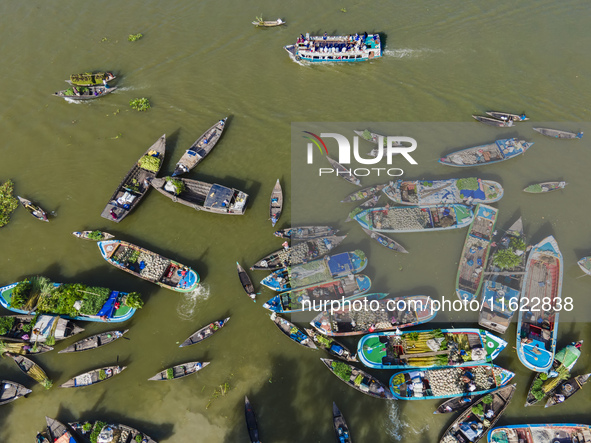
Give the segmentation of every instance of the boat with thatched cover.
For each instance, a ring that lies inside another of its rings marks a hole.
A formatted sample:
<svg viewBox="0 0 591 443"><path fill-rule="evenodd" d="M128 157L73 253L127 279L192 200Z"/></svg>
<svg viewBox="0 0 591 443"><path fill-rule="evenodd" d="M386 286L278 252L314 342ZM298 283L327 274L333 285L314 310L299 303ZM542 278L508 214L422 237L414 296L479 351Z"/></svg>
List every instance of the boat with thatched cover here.
<svg viewBox="0 0 591 443"><path fill-rule="evenodd" d="M140 431L127 425L107 422L103 421L87 421L85 422L72 422L68 423L72 429L86 439L92 441L92 436L96 436L97 441L103 441L111 443L157 443L157 441Z"/></svg>
<svg viewBox="0 0 591 443"><path fill-rule="evenodd" d="M552 365L555 353L560 309L555 308L560 305L563 275L563 257L553 236L549 236L533 247L527 261L521 297L517 329L516 348L519 359L528 369L539 372L546 372Z"/></svg>
<svg viewBox="0 0 591 443"><path fill-rule="evenodd" d="M382 184L378 185L371 186L355 192L351 194L344 198L341 202L346 203L358 201L365 200L372 197L380 192L380 191L389 184Z"/></svg>
<svg viewBox="0 0 591 443"><path fill-rule="evenodd" d="M11 402L19 398L27 395L32 391L24 386L18 383L8 380L0 380L0 406Z"/></svg>
<svg viewBox="0 0 591 443"><path fill-rule="evenodd" d="M436 369L411 369L394 374L390 380L390 389L395 399L406 400L419 400L449 398L465 396L466 394L477 395L484 395L508 384L515 374L491 363L462 367L451 367Z"/></svg>
<svg viewBox="0 0 591 443"><path fill-rule="evenodd" d="M323 349L326 351L332 356L348 362L356 362L358 361L355 354L350 351L347 347L340 342L332 338L322 335L317 331L310 328L304 328L306 333L314 342L318 347Z"/></svg>
<svg viewBox="0 0 591 443"><path fill-rule="evenodd" d="M47 214L40 206L33 204L30 200L17 196L18 199L23 206L32 216L41 221L49 222Z"/></svg>
<svg viewBox="0 0 591 443"><path fill-rule="evenodd" d="M213 149L219 141L226 126L227 117L218 121L197 139L183 155L176 165L172 175L173 177L181 175L188 172L199 164Z"/></svg>
<svg viewBox="0 0 591 443"><path fill-rule="evenodd" d="M474 217L472 208L465 205L455 204L450 205L430 206L385 207L368 209L357 214L354 218L361 226L371 231L384 232L427 232L467 227L472 221Z"/></svg>
<svg viewBox="0 0 591 443"><path fill-rule="evenodd" d="M450 166L461 167L466 167L477 166L496 163L510 159L526 152L534 143L525 142L524 140L519 140L515 138L496 140L495 142L459 150L439 159L439 163Z"/></svg>
<svg viewBox="0 0 591 443"><path fill-rule="evenodd" d="M512 127L513 125L513 121L511 120L502 120L488 116L484 116L472 115L473 118L480 122L491 126L500 127Z"/></svg>
<svg viewBox="0 0 591 443"><path fill-rule="evenodd" d="M411 367L420 368L463 367L493 361L506 346L507 342L484 330L468 328L441 329L405 332L400 331L372 333L364 336L358 343L357 355L360 361L367 367L377 369L405 369Z"/></svg>
<svg viewBox="0 0 591 443"><path fill-rule="evenodd" d="M273 228L278 220L281 214L283 206L283 195L281 186L279 178L276 183L273 189L270 199L269 210L270 218Z"/></svg>
<svg viewBox="0 0 591 443"><path fill-rule="evenodd" d="M583 135L583 132L576 133L558 130L547 128L533 128L534 131L538 132L543 135L554 138L565 139L581 139Z"/></svg>
<svg viewBox="0 0 591 443"><path fill-rule="evenodd" d="M22 372L43 386L47 389L51 388L53 384L43 369L39 365L28 358L22 355L16 355L6 352L4 355L12 358L15 363Z"/></svg>
<svg viewBox="0 0 591 443"><path fill-rule="evenodd" d="M564 402L574 395L578 391L583 389L583 385L585 385L589 380L591 376L591 373L589 373L573 377L564 381L557 386L553 392L553 394L546 403L545 408L546 408L560 404Z"/></svg>
<svg viewBox="0 0 591 443"><path fill-rule="evenodd" d="M238 262L236 262L237 266L238 275L242 286L247 295L256 303L256 295L254 287L250 278L246 272L241 266Z"/></svg>
<svg viewBox="0 0 591 443"><path fill-rule="evenodd" d="M62 350L57 353L67 353L80 352L95 349L99 347L107 345L123 337L130 329L120 331L118 330L109 331L93 335L78 341Z"/></svg>
<svg viewBox="0 0 591 443"><path fill-rule="evenodd" d="M523 442L542 443L591 443L591 426L586 424L556 423L551 424L528 424L512 425L493 428L488 432L487 439L488 443L519 443Z"/></svg>
<svg viewBox="0 0 591 443"><path fill-rule="evenodd" d="M110 264L133 275L156 284L162 287L179 292L191 292L199 286L200 277L193 269L174 260L166 258L161 255L124 241L116 240L110 240L97 243L102 256Z"/></svg>
<svg viewBox="0 0 591 443"><path fill-rule="evenodd" d="M521 114L521 115L495 111L487 111L486 114L492 117L500 120L511 121L516 122L529 120L529 119L525 114Z"/></svg>
<svg viewBox="0 0 591 443"><path fill-rule="evenodd" d="M331 359L321 358L321 360L329 370L341 380L349 386L365 394L376 398L387 399L393 399L392 394L386 385L385 385L376 378L366 372L346 363Z"/></svg>
<svg viewBox="0 0 591 443"><path fill-rule="evenodd" d="M188 362L168 368L158 373L154 376L148 379L152 381L159 381L177 379L182 378L195 373L206 367L211 362Z"/></svg>
<svg viewBox="0 0 591 443"><path fill-rule="evenodd" d="M256 20L251 23L257 27L275 27L280 26L287 23L280 18L276 20L270 21L266 21L261 17L256 17Z"/></svg>
<svg viewBox="0 0 591 443"><path fill-rule="evenodd" d="M395 203L403 205L422 205L420 206L457 203L473 205L479 203L493 203L501 199L504 193L503 187L497 182L473 177L468 178L437 180L398 180L390 184L383 189L383 193Z"/></svg>
<svg viewBox="0 0 591 443"><path fill-rule="evenodd" d="M485 395L470 408L461 414L446 431L441 438L440 443L459 443L478 442L484 437L487 431L493 427L505 411L511 400L516 389L516 384L512 384Z"/></svg>
<svg viewBox="0 0 591 443"><path fill-rule="evenodd" d="M289 338L299 344L305 347L312 349L317 349L317 347L312 339L303 332L296 326L292 323L273 312L270 316L271 320L275 323L279 330Z"/></svg>
<svg viewBox="0 0 591 443"><path fill-rule="evenodd" d="M71 74L69 80L65 80L70 84L76 86L88 86L103 85L103 81L109 82L115 79L117 77L111 72L99 72L95 73L88 72L80 74Z"/></svg>
<svg viewBox="0 0 591 443"><path fill-rule="evenodd" d="M76 100L89 100L99 98L109 94L117 90L117 86L111 86L100 84L102 85L86 86L74 86L74 85L69 88L55 92L53 95L59 97L67 99Z"/></svg>
<svg viewBox="0 0 591 443"><path fill-rule="evenodd" d="M358 186L362 186L361 185L360 179L353 175L353 172L348 169L339 163L335 160L327 156L326 157L338 176L350 183Z"/></svg>
<svg viewBox="0 0 591 443"><path fill-rule="evenodd" d="M591 257L585 257L581 259L580 259L577 263L581 270L587 274L587 275L591 275Z"/></svg>
<svg viewBox="0 0 591 443"><path fill-rule="evenodd" d="M400 244L386 235L372 231L363 227L362 226L362 230L381 245L387 248L397 252L404 253L408 253L408 251Z"/></svg>
<svg viewBox="0 0 591 443"><path fill-rule="evenodd" d="M333 425L337 439L339 443L352 443L352 440L350 436L349 428L341 412L337 406L335 402L333 402Z"/></svg>
<svg viewBox="0 0 591 443"><path fill-rule="evenodd" d="M200 329L185 340L179 347L184 347L196 344L208 338L216 332L220 330L229 321L230 317L216 321L215 321Z"/></svg>
<svg viewBox="0 0 591 443"><path fill-rule="evenodd" d="M250 439L252 443L260 443L258 428L255 412L247 396L245 396L245 418Z"/></svg>
<svg viewBox="0 0 591 443"><path fill-rule="evenodd" d="M65 388L73 388L94 385L109 379L120 373L128 367L124 366L122 367L117 365L115 366L109 366L92 370L78 375L63 383L60 387Z"/></svg>
<svg viewBox="0 0 591 443"><path fill-rule="evenodd" d="M243 215L245 211L248 198L248 195L242 191L216 184L212 184L200 181L182 178L164 177L166 178L155 178L150 180L150 184L159 192L163 195L169 198L174 202L179 203L200 211L229 215Z"/></svg>
<svg viewBox="0 0 591 443"><path fill-rule="evenodd" d="M437 311L433 309L432 301L429 296L422 295L399 297L390 296L386 293L376 293L350 297L342 304L330 310L326 309L318 315L309 323L320 332L328 336L348 336L365 334L369 332L396 330L428 322L436 316Z"/></svg>
<svg viewBox="0 0 591 443"><path fill-rule="evenodd" d="M103 210L101 214L102 217L118 223L126 217L139 203L150 188L149 179L155 178L160 170L165 154L165 135L162 135L139 159L128 172L120 183L111 197L109 202Z"/></svg>
<svg viewBox="0 0 591 443"><path fill-rule="evenodd" d="M75 443L78 441L65 425L57 420L51 418L46 416L46 423L47 427L45 431L37 434L36 441L38 443Z"/></svg>
<svg viewBox="0 0 591 443"><path fill-rule="evenodd" d="M109 233L97 230L92 231L79 231L71 233L78 238L85 239L93 241L97 241L108 240L113 238L115 236Z"/></svg>
<svg viewBox="0 0 591 443"><path fill-rule="evenodd" d="M483 204L479 204L474 211L475 215L467 235L460 258L456 280L455 292L460 300L465 300L469 302L477 298L483 283L484 270L487 264L498 214L498 209Z"/></svg>
<svg viewBox="0 0 591 443"><path fill-rule="evenodd" d="M554 182L544 182L536 184L530 185L523 189L524 192L531 193L543 193L555 191L563 188L568 184L563 181L556 181Z"/></svg>
<svg viewBox="0 0 591 443"><path fill-rule="evenodd" d="M301 227L287 228L277 231L273 233L277 237L294 240L295 241L310 240L322 237L326 237L334 235L339 231L330 226L305 226Z"/></svg>
<svg viewBox="0 0 591 443"><path fill-rule="evenodd" d="M307 34L298 38L296 44L285 46L284 48L294 60L298 61L302 60L314 63L346 63L368 61L382 56L382 48L379 34L367 34L367 32L362 35L357 34L345 36L311 36Z"/></svg>

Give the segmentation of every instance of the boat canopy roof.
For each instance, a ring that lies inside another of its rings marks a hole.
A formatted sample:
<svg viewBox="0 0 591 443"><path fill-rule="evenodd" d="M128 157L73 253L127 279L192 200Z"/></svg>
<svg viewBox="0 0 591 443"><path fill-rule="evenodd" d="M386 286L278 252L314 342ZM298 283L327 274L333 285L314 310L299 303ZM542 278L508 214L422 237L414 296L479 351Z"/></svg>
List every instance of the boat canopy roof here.
<svg viewBox="0 0 591 443"><path fill-rule="evenodd" d="M233 189L228 188L220 185L214 184L210 189L205 201L204 206L210 208L221 208L229 205L234 193Z"/></svg>

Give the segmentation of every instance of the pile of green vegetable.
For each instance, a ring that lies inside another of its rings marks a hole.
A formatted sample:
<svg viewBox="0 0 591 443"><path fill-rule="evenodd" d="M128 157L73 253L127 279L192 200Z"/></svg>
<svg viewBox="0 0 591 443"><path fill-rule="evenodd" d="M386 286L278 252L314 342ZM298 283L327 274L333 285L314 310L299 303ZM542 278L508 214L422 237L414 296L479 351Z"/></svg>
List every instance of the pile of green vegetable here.
<svg viewBox="0 0 591 443"><path fill-rule="evenodd" d="M0 185L0 227L5 226L9 221L11 213L16 209L18 205L18 201L13 195L13 183L9 180L4 183Z"/></svg>

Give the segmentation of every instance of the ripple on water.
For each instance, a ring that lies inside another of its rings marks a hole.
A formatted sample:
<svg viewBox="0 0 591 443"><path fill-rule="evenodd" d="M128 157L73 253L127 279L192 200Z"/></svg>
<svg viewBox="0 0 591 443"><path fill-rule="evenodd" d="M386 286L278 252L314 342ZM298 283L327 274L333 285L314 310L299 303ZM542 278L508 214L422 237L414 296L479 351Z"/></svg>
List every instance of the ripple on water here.
<svg viewBox="0 0 591 443"><path fill-rule="evenodd" d="M182 293L181 298L177 306L177 313L179 317L184 320L192 320L194 316L198 302L208 300L210 293L210 289L209 285L201 284L193 291L188 293Z"/></svg>
<svg viewBox="0 0 591 443"><path fill-rule="evenodd" d="M429 428L428 424L418 428L410 424L400 413L399 404L396 402L389 402L389 406L387 410L388 415L385 426L387 435L391 437L396 441L404 441L408 436L410 434L416 435L425 433Z"/></svg>

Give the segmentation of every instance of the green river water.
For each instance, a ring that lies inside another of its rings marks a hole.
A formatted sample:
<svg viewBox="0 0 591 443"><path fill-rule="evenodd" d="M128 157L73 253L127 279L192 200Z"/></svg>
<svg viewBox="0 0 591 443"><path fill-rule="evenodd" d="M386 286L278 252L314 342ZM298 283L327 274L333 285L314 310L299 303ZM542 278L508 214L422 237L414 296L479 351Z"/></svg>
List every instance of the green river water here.
<svg viewBox="0 0 591 443"><path fill-rule="evenodd" d="M30 396L0 408L0 441L30 442L44 425L44 415L64 420L107 419L135 426L161 442L248 442L242 401L246 393L256 409L262 442L334 442L331 405L335 400L348 421L355 442L435 443L455 417L431 415L437 402L385 402L347 388L318 361L324 354L295 345L275 329L261 303L274 294L257 284L266 274L249 272L261 294L254 305L241 290L235 268L237 259L245 268L281 245L267 219L269 196L277 177L285 189L286 205L278 227L304 223L330 223L349 235L338 251L361 248L368 254L372 291L452 297L458 260L467 230L393 236L411 252L402 256L371 242L355 223L342 223L351 207L338 202L355 189L344 181L327 177L314 181L310 169L292 168L291 144L304 151L300 124L291 132L291 122L365 122L309 124L309 132L347 132L363 125L417 138L416 166L400 163L405 178L450 178L476 175L501 182L505 188L497 228L506 228L521 214L528 238L535 244L550 233L556 237L565 259L563 294L574 298L575 310L560 315L559 348L580 337L588 341L573 373L587 373L591 343L589 278L582 278L575 261L591 252L587 179L591 156L588 139L556 142L530 130L536 125L590 133L590 111L589 4L577 1L467 2L319 1L315 2L146 0L142 2L6 1L0 3L1 92L0 99L0 181L13 179L16 193L36 201L56 216L44 225L19 208L0 232L0 286L40 273L55 281L78 282L143 293L146 304L126 325L129 339L80 355L48 353L35 358L55 382L48 392L19 372L9 359L0 359L0 376L33 387ZM114 225L99 214L126 171L160 135L167 133L167 156L162 171L169 174L186 148L216 120L230 115L227 131L211 156L187 176L239 188L251 196L245 217L228 217L196 212L152 192L126 220ZM184 295L165 290L117 270L102 259L95 245L72 237L72 230L101 229L192 266L203 278L199 293ZM384 58L357 65L300 66L281 49L303 33L347 34L362 31L383 33ZM515 327L503 336L510 344L495 362L515 372L518 389L500 424L559 422L589 423L591 399L586 393L557 408L522 408L532 375L518 360L514 350ZM437 158L456 149L515 135L536 143L524 157L478 169L456 170L436 164ZM109 69L119 74L117 92L89 103L71 103L51 96L71 73ZM106 384L73 390L56 387L78 373L117 362L129 368ZM531 121L505 130L477 124L469 116L492 109L527 113ZM164 383L148 382L147 378L166 367L193 360L212 361L210 367L187 379ZM200 345L179 349L178 344L201 326L229 315L232 321L218 334ZM476 327L476 313L441 315L426 327ZM527 195L520 191L530 183L565 179L567 189L548 195ZM287 27L257 30L249 23L262 12L267 19L284 18ZM153 108L142 114L130 109L129 100L148 96ZM115 325L83 324L89 336ZM214 391L227 382L230 391L215 399ZM145 36L132 44L126 36L140 32ZM380 183L386 179L368 177L363 184ZM391 373L374 371L386 383Z"/></svg>

